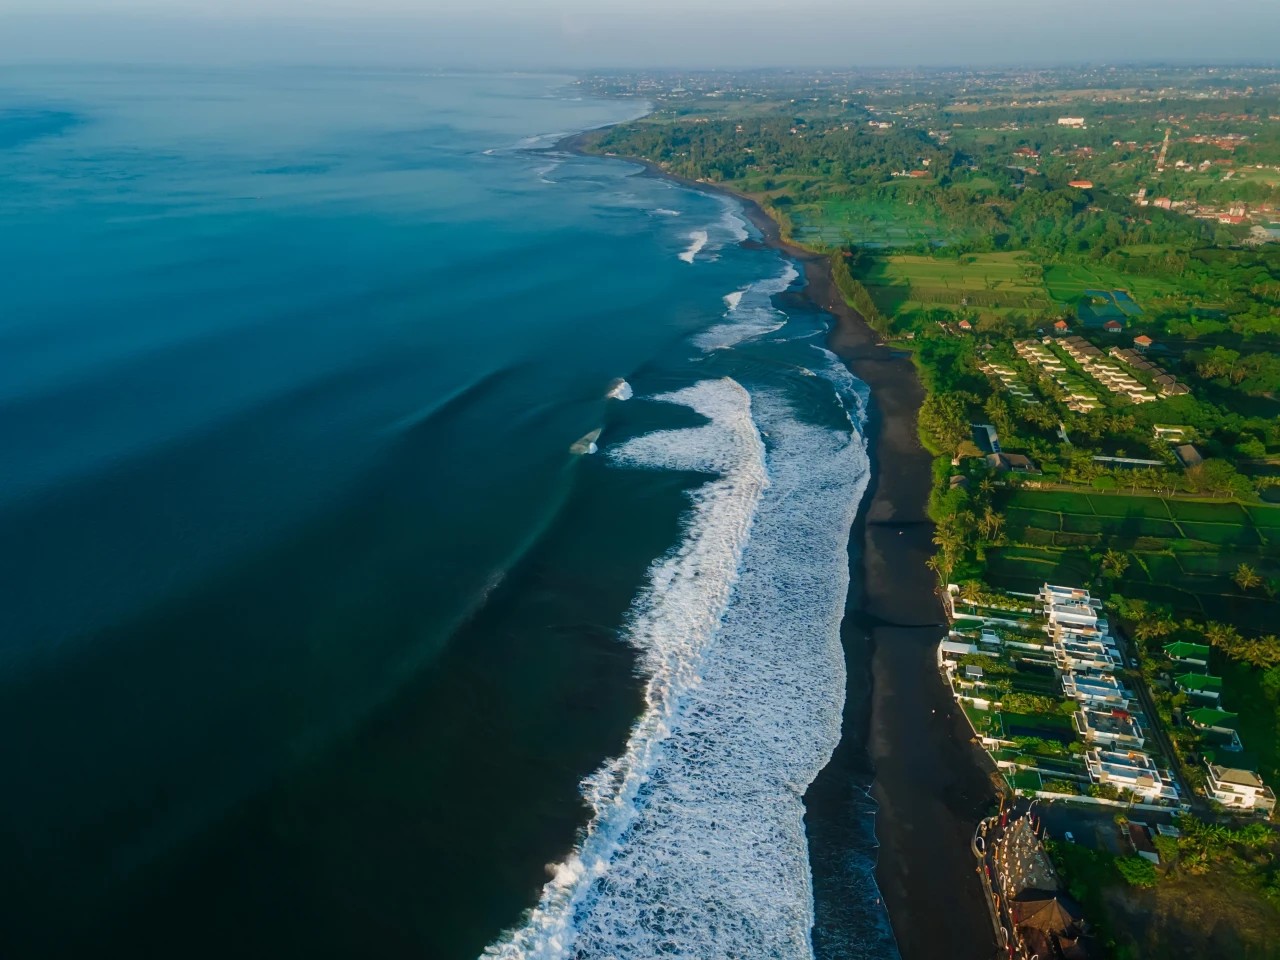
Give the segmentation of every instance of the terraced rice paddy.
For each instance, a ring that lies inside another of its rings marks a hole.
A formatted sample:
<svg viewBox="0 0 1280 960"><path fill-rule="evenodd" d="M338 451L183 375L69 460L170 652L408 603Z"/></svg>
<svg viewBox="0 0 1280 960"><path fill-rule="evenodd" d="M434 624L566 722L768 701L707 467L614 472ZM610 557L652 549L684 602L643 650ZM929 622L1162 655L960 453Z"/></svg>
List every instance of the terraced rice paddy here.
<svg viewBox="0 0 1280 960"><path fill-rule="evenodd" d="M987 549L987 578L995 587L1030 592L1047 581L1084 585L1099 574L1098 559L1107 548L1128 553L1131 562L1115 588L1124 595L1171 605L1179 614L1213 620L1232 620L1245 629L1267 632L1280 620L1280 603L1258 587L1243 592L1233 580L1238 564L1247 563L1265 580L1280 580L1280 507L1222 502L1090 493L1018 490L1005 492L999 504L1005 518L1005 546Z"/></svg>

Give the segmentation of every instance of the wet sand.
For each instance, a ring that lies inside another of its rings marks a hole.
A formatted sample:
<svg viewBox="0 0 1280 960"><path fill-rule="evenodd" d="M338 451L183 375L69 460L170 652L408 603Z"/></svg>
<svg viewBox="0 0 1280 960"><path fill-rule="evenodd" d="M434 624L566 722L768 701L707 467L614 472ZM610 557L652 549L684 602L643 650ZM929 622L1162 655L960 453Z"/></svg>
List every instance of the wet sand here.
<svg viewBox="0 0 1280 960"><path fill-rule="evenodd" d="M887 346L837 291L827 258L782 240L778 224L752 199L721 186L674 177L650 162L630 159L649 173L739 200L768 245L800 263L808 284L800 294L837 319L827 344L871 390L868 431L873 479L851 536L853 579L843 634L849 678L842 740L833 758L805 796L812 847L850 835L838 822L865 809L865 783L877 804L875 831L880 847L875 873L903 960L988 960L996 954L996 941L969 845L973 830L995 799L988 758L972 740L972 733L936 667L936 646L945 631L945 615L926 561L934 550L927 504L931 480L931 457L919 442L915 421L925 393L909 357ZM848 858L837 851L813 849L817 919L813 941L819 960L842 956L840 885L846 881ZM562 141L558 149L589 153L589 133Z"/></svg>

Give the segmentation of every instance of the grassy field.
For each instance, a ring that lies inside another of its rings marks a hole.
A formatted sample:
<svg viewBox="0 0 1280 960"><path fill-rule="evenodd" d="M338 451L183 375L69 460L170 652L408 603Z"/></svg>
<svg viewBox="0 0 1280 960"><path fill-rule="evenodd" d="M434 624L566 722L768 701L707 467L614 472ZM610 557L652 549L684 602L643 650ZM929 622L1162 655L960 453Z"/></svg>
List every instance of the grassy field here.
<svg viewBox="0 0 1280 960"><path fill-rule="evenodd" d="M792 235L797 241L813 246L834 247L850 243L866 246L905 246L945 239L946 231L932 218L924 207L903 201L882 201L870 199L834 199L824 202L798 204L787 209L793 226Z"/></svg>
<svg viewBox="0 0 1280 960"><path fill-rule="evenodd" d="M1152 278L1127 275L1103 266L1064 265L1059 264L1046 267L1044 279L1050 297L1061 303L1074 302L1084 295L1086 290L1115 290L1126 291L1141 305L1150 300L1179 295L1179 289L1172 283Z"/></svg>
<svg viewBox="0 0 1280 960"><path fill-rule="evenodd" d="M1045 581L1084 585L1098 573L1097 558L1109 547L1128 553L1132 561L1114 589L1128 597L1170 604L1179 615L1237 623L1244 631L1271 632L1280 621L1280 603L1257 588L1244 592L1232 581L1238 564L1247 563L1265 579L1280 579L1280 507L1064 491L1004 490L996 503L1004 516L1007 546L987 549L986 576L993 586L1030 593Z"/></svg>
<svg viewBox="0 0 1280 960"><path fill-rule="evenodd" d="M881 309L890 314L935 307L969 307L991 309L1050 310L1052 306L1045 292L1041 267L1024 253L982 253L965 255L955 259L901 254L878 259L858 277L867 287Z"/></svg>

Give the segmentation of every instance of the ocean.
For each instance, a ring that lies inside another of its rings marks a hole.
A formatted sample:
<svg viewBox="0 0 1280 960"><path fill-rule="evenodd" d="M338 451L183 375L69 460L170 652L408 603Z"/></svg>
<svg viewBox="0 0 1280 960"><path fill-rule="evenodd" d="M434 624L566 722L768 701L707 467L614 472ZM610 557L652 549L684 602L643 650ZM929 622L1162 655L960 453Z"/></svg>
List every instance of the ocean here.
<svg viewBox="0 0 1280 960"><path fill-rule="evenodd" d="M558 153L563 135L636 116L644 105L583 98L569 77L360 70L36 67L0 69L0 450L0 566L0 824L0 952L9 957L814 957L815 861L846 863L830 914L856 917L819 957L894 955L870 871L875 849L868 812L839 856L809 850L804 795L839 743L846 677L840 630L850 586L848 536L869 477L863 422L867 391L823 345L830 319L791 295L802 283L794 265L764 246L735 203L643 174L634 164Z"/></svg>

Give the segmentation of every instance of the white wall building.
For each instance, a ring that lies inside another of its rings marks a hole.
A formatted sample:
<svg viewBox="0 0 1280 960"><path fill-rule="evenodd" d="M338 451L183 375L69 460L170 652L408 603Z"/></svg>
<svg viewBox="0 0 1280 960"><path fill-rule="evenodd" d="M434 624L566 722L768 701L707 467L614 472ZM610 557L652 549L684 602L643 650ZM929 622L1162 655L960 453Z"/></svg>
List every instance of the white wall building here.
<svg viewBox="0 0 1280 960"><path fill-rule="evenodd" d="M1273 792L1256 773L1247 770L1224 767L1207 762L1209 792L1214 799L1230 809L1241 810L1253 810L1269 814L1276 807L1276 799Z"/></svg>
<svg viewBox="0 0 1280 960"><path fill-rule="evenodd" d="M1146 802L1175 801L1180 797L1176 786L1162 775L1151 758L1145 754L1135 751L1125 752L1095 748L1085 753L1086 763L1091 780L1098 784L1108 784L1122 790L1128 789L1140 800Z"/></svg>

